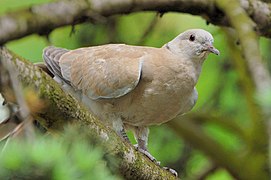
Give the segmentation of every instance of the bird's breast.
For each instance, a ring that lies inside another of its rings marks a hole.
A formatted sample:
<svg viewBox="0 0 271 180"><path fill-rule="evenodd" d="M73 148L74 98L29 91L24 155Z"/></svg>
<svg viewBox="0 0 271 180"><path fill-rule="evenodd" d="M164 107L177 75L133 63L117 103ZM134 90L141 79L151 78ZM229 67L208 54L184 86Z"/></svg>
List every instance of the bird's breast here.
<svg viewBox="0 0 271 180"><path fill-rule="evenodd" d="M169 75L173 72L164 72L161 68L161 76L153 77L153 81L144 81L144 78L139 84L137 88L133 91L131 96L130 103L123 112L124 121L129 124L137 126L145 126L159 124L166 122L172 119L178 115L178 114L182 114L190 110L194 104L191 104L196 100L191 100L195 97L194 90L194 79L193 74L189 74L186 72L176 73Z"/></svg>

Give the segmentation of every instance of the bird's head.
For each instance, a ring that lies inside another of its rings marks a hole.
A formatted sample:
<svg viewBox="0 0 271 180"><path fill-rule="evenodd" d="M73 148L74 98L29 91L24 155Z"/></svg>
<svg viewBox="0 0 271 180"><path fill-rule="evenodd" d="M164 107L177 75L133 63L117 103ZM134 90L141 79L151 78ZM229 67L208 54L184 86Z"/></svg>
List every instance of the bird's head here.
<svg viewBox="0 0 271 180"><path fill-rule="evenodd" d="M200 29L191 29L182 33L164 46L169 49L171 51L176 54L179 54L183 56L187 56L190 58L197 60L197 59L202 60L206 58L209 53L213 53L217 55L221 54L220 53L213 45L214 40L211 34L208 32L204 30Z"/></svg>

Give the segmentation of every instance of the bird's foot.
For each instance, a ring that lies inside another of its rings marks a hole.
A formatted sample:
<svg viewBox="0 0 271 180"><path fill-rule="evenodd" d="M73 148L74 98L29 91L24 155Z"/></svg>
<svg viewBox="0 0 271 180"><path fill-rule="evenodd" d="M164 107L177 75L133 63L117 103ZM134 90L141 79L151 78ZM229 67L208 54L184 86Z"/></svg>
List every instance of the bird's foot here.
<svg viewBox="0 0 271 180"><path fill-rule="evenodd" d="M135 144L134 147L140 152L146 156L153 162L160 166L160 161L158 161L146 150L138 147L138 144ZM178 174L175 170L168 167L164 167L162 168L170 172L171 173L176 177L178 177Z"/></svg>
<svg viewBox="0 0 271 180"><path fill-rule="evenodd" d="M160 161L157 161L154 156L153 156L146 150L138 147L137 143L136 145L133 146L140 152L149 158L150 160L158 165L160 165Z"/></svg>
<svg viewBox="0 0 271 180"><path fill-rule="evenodd" d="M178 174L175 170L168 167L162 167L166 170L167 170L171 173L176 177L178 177Z"/></svg>

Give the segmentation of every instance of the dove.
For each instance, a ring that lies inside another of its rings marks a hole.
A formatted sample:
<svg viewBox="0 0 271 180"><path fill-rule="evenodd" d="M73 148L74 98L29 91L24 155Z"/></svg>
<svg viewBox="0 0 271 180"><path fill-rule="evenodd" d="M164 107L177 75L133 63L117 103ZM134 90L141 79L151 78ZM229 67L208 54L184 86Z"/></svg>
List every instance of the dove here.
<svg viewBox="0 0 271 180"><path fill-rule="evenodd" d="M63 89L71 93L74 97L87 106L91 113L116 131L119 136L128 141L129 140L126 134L127 129L133 131L137 144L136 146L138 150L155 162L155 158L148 152L147 146L148 142L149 126L161 124L171 120L177 116L190 111L197 101L198 95L197 91L195 87L202 69L202 65L209 53L213 53L217 55L220 53L213 45L214 39L210 33L201 29L191 29L182 33L172 40L164 45L160 48L141 46L135 46L123 44L109 44L97 46L87 47L71 50L49 46L43 50L43 58L46 66L53 75L55 80L61 85Z"/></svg>

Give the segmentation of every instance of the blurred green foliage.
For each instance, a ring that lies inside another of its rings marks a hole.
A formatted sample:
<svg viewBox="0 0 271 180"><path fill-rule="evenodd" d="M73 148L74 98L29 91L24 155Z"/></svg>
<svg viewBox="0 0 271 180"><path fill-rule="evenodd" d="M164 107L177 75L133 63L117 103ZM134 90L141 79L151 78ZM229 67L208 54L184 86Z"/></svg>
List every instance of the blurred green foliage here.
<svg viewBox="0 0 271 180"><path fill-rule="evenodd" d="M97 179L116 180L121 178L117 176L116 167L117 164L113 158L106 155L101 147L95 146L95 139L92 143L85 141L92 139L81 129L73 127L68 127L61 137L53 137L49 136L45 137L37 137L35 142L26 142L19 139L11 139L6 145L0 155L0 179L42 179L65 180L83 179L87 180L92 179ZM110 163L110 168L106 165ZM79 135L78 131L82 132ZM110 170L111 167L112 173Z"/></svg>
<svg viewBox="0 0 271 180"><path fill-rule="evenodd" d="M84 46L96 45L108 43L121 43L159 47L172 39L181 32L187 29L194 28L202 28L207 30L213 34L215 40L214 46L221 51L221 56L210 55L204 64L200 78L197 87L199 94L199 98L196 106L191 112L214 112L218 114L222 114L230 121L235 121L245 128L248 124L249 115L245 99L238 82L239 80L237 74L232 66L224 34L218 27L211 25L207 25L206 21L199 17L177 13L165 13L162 18L157 17L158 19L157 23L150 33L146 37L143 44L138 44L153 19L157 16L156 13L145 12L141 13L135 13L128 15L116 16L104 20L98 21L93 24L87 23L75 26L74 33L71 26L60 28L55 30L50 34L49 39L36 35L32 35L19 40L8 42L7 47L19 55L33 62L42 61L41 55L43 48L51 44L57 46L72 49ZM68 151L66 143L59 143L59 140L53 141L44 139L33 144L11 143L1 157L0 179L6 177L8 172L16 170L19 174L29 170L40 176L39 167L44 166L48 167L45 174L56 179L61 179L66 176L68 180L81 176L86 177L90 176L94 179L115 179L106 168L103 163L101 151L95 147L89 147L80 141L73 144L73 146ZM177 163L184 156L189 156L184 169L176 169L181 171L180 176L184 179L191 179L208 167L212 163L205 155L198 151L191 149L191 153L184 152L184 147L190 146L185 143L165 125L158 127L152 127L150 132L149 147L150 152L164 165ZM203 128L206 132L228 149L237 149L243 146L239 139L229 132L215 125L210 124ZM33 4L49 2L49 0L2 0L0 3L0 14L18 8L27 7ZM208 180L229 180L233 179L225 170L220 169L207 177ZM260 42L263 57L267 60L271 59L270 48L270 39L261 38ZM27 160L32 167L36 170L31 169L30 166L23 166ZM270 61L266 61L271 70ZM130 132L129 134L130 139L133 138ZM98 171L105 172L99 174ZM84 153L84 157L80 156Z"/></svg>

